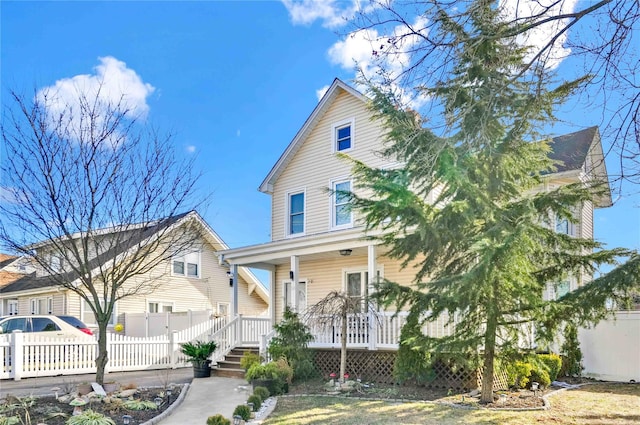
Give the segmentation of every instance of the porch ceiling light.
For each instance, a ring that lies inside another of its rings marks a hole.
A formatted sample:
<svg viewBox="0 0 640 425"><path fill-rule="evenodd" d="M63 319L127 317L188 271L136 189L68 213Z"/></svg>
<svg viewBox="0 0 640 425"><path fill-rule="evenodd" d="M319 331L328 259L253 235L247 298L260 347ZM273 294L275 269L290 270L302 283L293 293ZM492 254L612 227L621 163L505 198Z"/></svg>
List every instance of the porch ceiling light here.
<svg viewBox="0 0 640 425"><path fill-rule="evenodd" d="M343 250L339 250L339 252L341 256L350 256L352 252L352 250L350 249L341 249Z"/></svg>

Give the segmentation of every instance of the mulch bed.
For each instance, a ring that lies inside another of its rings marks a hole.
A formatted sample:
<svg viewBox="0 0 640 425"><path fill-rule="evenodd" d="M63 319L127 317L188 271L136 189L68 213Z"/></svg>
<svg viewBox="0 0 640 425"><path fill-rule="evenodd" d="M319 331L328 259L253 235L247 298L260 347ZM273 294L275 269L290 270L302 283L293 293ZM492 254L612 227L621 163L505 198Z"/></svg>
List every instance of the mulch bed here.
<svg viewBox="0 0 640 425"><path fill-rule="evenodd" d="M494 403L480 404L478 392L456 392L442 388L428 388L423 386L409 385L399 385L376 383L367 383L354 391L348 392L342 392L338 395L354 398L373 398L385 400L431 401L463 406L479 406L487 408L504 409L528 409L544 407L543 396L560 388L558 387L551 387L535 392L528 390L515 390L494 392ZM329 393L325 387L326 381L320 380L313 380L290 386L289 394L296 395L328 395L336 393ZM570 384L586 382L584 379L574 380ZM506 399L500 398L499 394L506 394Z"/></svg>
<svg viewBox="0 0 640 425"><path fill-rule="evenodd" d="M48 425L64 425L73 412L74 407L66 403L59 402L54 396L38 397L34 399L33 404L26 407L26 397L17 398L9 396L4 400L0 401L0 417L18 415L26 424L25 415L25 406L28 412L32 424L44 423ZM181 387L172 387L171 401L164 393L162 388L139 388L133 398L137 400L144 400L153 401L156 397L164 395L163 402L159 409L138 411L127 409L117 403L106 403L96 398L92 398L90 402L81 408L85 411L90 409L113 419L116 424L121 424L123 415L130 415L133 419L132 423L141 424L159 415L175 402L181 391Z"/></svg>

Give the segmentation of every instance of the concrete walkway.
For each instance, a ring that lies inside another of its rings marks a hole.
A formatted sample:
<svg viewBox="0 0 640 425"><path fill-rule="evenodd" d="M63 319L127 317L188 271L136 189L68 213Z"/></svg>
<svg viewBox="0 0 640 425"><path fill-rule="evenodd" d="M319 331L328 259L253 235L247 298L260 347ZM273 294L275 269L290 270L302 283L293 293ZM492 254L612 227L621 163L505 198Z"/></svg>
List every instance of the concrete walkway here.
<svg viewBox="0 0 640 425"><path fill-rule="evenodd" d="M182 403L173 410L169 416L161 420L159 424L166 425L205 424L208 417L219 413L231 420L235 406L245 403L252 390L249 384L243 379L216 377L193 379L185 398Z"/></svg>

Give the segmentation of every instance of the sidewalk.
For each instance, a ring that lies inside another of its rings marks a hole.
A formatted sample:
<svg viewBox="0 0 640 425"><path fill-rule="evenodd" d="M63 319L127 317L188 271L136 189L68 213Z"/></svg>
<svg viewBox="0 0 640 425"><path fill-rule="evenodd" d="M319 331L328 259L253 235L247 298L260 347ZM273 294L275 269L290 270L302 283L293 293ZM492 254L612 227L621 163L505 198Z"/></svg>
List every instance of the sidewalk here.
<svg viewBox="0 0 640 425"><path fill-rule="evenodd" d="M227 418L231 418L234 410L237 405L245 403L252 390L250 386L244 379L216 377L204 378L193 379L185 399L170 415L157 423L165 425L204 424L209 416L220 414Z"/></svg>

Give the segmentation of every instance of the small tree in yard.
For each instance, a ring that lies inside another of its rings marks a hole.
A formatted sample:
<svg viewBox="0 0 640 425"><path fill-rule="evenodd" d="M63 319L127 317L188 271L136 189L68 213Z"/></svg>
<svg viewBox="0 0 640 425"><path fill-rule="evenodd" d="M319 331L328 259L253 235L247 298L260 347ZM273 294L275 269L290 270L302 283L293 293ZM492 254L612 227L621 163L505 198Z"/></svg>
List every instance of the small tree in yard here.
<svg viewBox="0 0 640 425"><path fill-rule="evenodd" d="M12 92L11 103L5 111L1 130L4 149L1 184L3 193L0 203L0 240L5 247L30 259L49 283L70 290L84 300L94 314L98 327L98 348L96 381L102 384L108 357L106 346L107 327L117 301L133 295L153 292L163 274L169 271L169 259L193 249L199 229L199 221L185 216L184 212L194 208L193 198L194 186L198 176L193 174L191 161L180 161L174 152L171 138L143 128L123 97L116 104L108 102L99 90L91 95L77 91L77 98L61 108L55 93L40 91L31 101Z"/></svg>
<svg viewBox="0 0 640 425"><path fill-rule="evenodd" d="M608 188L605 181L572 184L548 191L539 190L555 165L549 158L550 147L538 130L554 119L551 111L583 81L565 82L552 89L528 76L522 60L525 50L512 43L501 41L500 34L510 30L509 24L500 21L490 1L479 1L469 5L467 22L458 25L443 12L438 16L442 28L456 39L454 74L431 89L423 88L443 114L446 128L432 131L413 111L403 110L384 90L372 88L374 113L385 124L387 145L381 154L402 165L396 169L373 169L355 160L356 189L350 196L353 207L362 213L367 229L384 229L380 241L388 247L388 256L402 260L403 267L416 266L417 273L411 287L387 281L378 285L376 296L386 304L409 309L408 323L415 327L410 339L400 343L432 353L455 353L477 361L482 370L481 402L492 402L495 359L509 359L522 349L519 343L527 324L534 324L539 346L553 339L562 323L569 321L581 326L607 317L606 299L624 299L640 281L640 256L624 249L604 250L600 243L559 233L548 224L547 216L576 222L575 211ZM592 272L601 264L615 264L620 255L631 257L624 265L556 300L544 300L541 293L549 282L561 282L566 276ZM425 322L436 320L443 313L459 318L451 336L434 339L420 332Z"/></svg>
<svg viewBox="0 0 640 425"><path fill-rule="evenodd" d="M375 307L369 299L351 296L343 292L332 291L322 299L307 309L305 315L307 323L315 323L324 327L333 327L336 323L340 323L340 338L341 346L340 369L340 381L344 382L344 378L346 371L347 345L348 325L349 316L354 316L354 318L366 318L370 312L375 314ZM363 303L367 307L363 308Z"/></svg>

